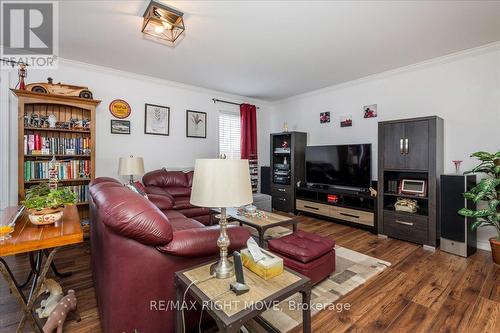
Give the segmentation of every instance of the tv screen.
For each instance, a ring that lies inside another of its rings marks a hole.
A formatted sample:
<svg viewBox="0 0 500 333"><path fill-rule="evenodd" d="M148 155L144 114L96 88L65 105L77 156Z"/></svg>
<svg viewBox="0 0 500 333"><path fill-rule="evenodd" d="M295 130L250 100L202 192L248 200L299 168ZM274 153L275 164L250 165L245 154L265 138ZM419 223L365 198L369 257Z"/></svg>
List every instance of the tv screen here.
<svg viewBox="0 0 500 333"><path fill-rule="evenodd" d="M333 185L359 187L368 188L371 184L371 144L356 144L352 145L341 145L309 146L306 147L306 182L309 183L325 185Z"/></svg>

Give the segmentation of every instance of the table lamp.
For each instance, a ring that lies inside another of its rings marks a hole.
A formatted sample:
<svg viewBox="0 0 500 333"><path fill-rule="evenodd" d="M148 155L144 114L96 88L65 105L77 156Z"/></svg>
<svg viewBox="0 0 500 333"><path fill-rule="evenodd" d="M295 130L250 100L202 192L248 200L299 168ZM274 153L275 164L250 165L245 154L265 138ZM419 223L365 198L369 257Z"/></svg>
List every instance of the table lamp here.
<svg viewBox="0 0 500 333"><path fill-rule="evenodd" d="M216 278L223 279L230 277L234 274L233 265L228 259L228 249L230 241L226 231L227 227L227 221L226 208L233 207L238 207L249 204L253 202L248 160L210 159L196 159L195 166L190 203L195 206L215 208L220 208L221 211L219 224L220 228L220 234L216 244L220 247L220 258L218 262L211 267L211 273L215 274Z"/></svg>
<svg viewBox="0 0 500 333"><path fill-rule="evenodd" d="M121 176L129 176L130 178L129 180L130 184L134 184L134 175L144 174L144 163L142 157L135 157L131 154L130 157L119 157L119 163L118 174Z"/></svg>

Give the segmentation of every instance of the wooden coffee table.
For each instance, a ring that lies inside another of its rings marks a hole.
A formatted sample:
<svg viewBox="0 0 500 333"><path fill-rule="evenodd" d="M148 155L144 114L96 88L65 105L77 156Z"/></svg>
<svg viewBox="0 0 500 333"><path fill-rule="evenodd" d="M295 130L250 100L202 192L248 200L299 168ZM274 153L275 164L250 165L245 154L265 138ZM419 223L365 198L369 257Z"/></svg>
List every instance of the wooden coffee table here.
<svg viewBox="0 0 500 333"><path fill-rule="evenodd" d="M56 253L59 248L67 245L83 242L83 233L80 224L80 219L75 205L65 207L62 221L60 223L42 226L33 225L29 220L26 211L18 220L11 238L6 240L0 241L0 271L7 282L12 293L18 301L24 313L22 319L17 328L16 332L23 332L26 319L30 322L36 332L42 332L41 325L33 314L34 303L47 273L50 267L54 268L53 263L53 259ZM4 258L2 257L25 253L29 253L34 269L34 277L28 298L23 294L22 287L30 281L31 274L26 283L22 284L18 283ZM0 225L7 225L16 212L17 207L8 207L0 215ZM44 264L44 256L47 257Z"/></svg>
<svg viewBox="0 0 500 333"><path fill-rule="evenodd" d="M229 290L230 283L236 281L235 277L224 279L218 279L210 276L210 267L214 262L210 262L175 273L176 296L178 305L182 305L184 294L189 294L216 322L220 332L226 332L230 333L237 332L246 322L253 319L268 331L275 332L278 331L259 315L297 292L302 294L303 326L303 332L311 332L310 298L312 285L310 279L300 274L285 268L284 273L269 280L265 280L249 270L243 267L245 280L250 289L247 293L238 296ZM184 332L184 324L181 308L177 305L176 316L176 333ZM189 291L185 292L189 285Z"/></svg>
<svg viewBox="0 0 500 333"><path fill-rule="evenodd" d="M227 215L229 220L238 221L242 225L246 225L256 229L258 233L258 240L259 246L263 248L265 244L265 232L269 229L279 226L285 226L292 225L293 231L294 233L297 229L298 221L294 217L286 216L281 215L270 212L265 211L266 218L262 218L255 216L238 215L238 208L227 208ZM220 210L215 209L216 212L220 212Z"/></svg>

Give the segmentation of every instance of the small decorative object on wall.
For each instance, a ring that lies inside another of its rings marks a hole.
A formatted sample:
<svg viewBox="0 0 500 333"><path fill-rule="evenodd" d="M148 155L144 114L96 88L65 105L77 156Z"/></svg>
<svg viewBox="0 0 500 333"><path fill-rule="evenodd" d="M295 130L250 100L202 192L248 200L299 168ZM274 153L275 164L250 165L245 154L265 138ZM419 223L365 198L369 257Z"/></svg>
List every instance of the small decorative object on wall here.
<svg viewBox="0 0 500 333"><path fill-rule="evenodd" d="M352 125L352 116L350 115L344 115L346 116L341 116L340 121L340 127L351 127Z"/></svg>
<svg viewBox="0 0 500 333"><path fill-rule="evenodd" d="M196 138L206 138L207 122L207 115L205 112L201 112L197 111L187 110L186 113L186 136Z"/></svg>
<svg viewBox="0 0 500 333"><path fill-rule="evenodd" d="M111 133L114 134L129 134L131 133L130 128L130 121L122 120L116 120L112 119L111 122Z"/></svg>
<svg viewBox="0 0 500 333"><path fill-rule="evenodd" d="M170 109L169 107L150 104L145 104L145 134L161 135L168 136L169 134L169 123Z"/></svg>
<svg viewBox="0 0 500 333"><path fill-rule="evenodd" d="M460 166L463 161L461 160L454 160L452 161L455 167L455 170L456 174L460 174Z"/></svg>
<svg viewBox="0 0 500 333"><path fill-rule="evenodd" d="M371 104L373 105L368 105L363 107L364 114L364 118L372 118L377 117L377 104Z"/></svg>
<svg viewBox="0 0 500 333"><path fill-rule="evenodd" d="M330 112L321 112L320 115L320 122L321 124L326 123L330 123Z"/></svg>
<svg viewBox="0 0 500 333"><path fill-rule="evenodd" d="M131 108L129 104L125 101L121 99L116 99L111 102L109 106L109 110L113 116L119 119L124 119L128 117L131 113Z"/></svg>

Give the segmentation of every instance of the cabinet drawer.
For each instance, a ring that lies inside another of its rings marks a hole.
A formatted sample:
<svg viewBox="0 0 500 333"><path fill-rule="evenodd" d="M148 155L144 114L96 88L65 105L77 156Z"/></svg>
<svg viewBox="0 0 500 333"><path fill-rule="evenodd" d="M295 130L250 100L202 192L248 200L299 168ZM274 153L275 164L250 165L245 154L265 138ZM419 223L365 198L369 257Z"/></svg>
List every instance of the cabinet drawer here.
<svg viewBox="0 0 500 333"><path fill-rule="evenodd" d="M286 196L273 196L272 199L272 207L277 210L285 212L290 212L292 211L290 199Z"/></svg>
<svg viewBox="0 0 500 333"><path fill-rule="evenodd" d="M289 186L287 186L273 185L271 189L272 195L275 196L288 196L291 192L291 187Z"/></svg>
<svg viewBox="0 0 500 333"><path fill-rule="evenodd" d="M384 233L392 237L409 241L421 244L427 242L428 226L428 218L424 216L404 214L402 214L395 212L384 212Z"/></svg>
<svg viewBox="0 0 500 333"><path fill-rule="evenodd" d="M330 216L330 206L328 205L312 202L301 200L296 200L296 209L299 210L308 212L320 215L329 216Z"/></svg>
<svg viewBox="0 0 500 333"><path fill-rule="evenodd" d="M331 209L330 213L332 218L338 219L361 224L369 226L374 226L374 213L357 210L342 207L332 206L331 205Z"/></svg>

